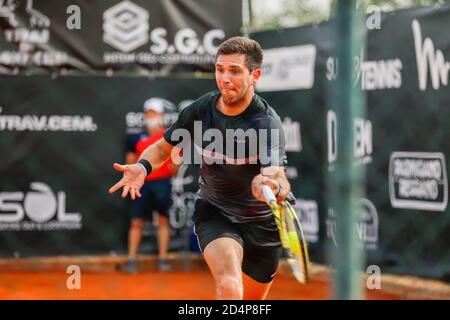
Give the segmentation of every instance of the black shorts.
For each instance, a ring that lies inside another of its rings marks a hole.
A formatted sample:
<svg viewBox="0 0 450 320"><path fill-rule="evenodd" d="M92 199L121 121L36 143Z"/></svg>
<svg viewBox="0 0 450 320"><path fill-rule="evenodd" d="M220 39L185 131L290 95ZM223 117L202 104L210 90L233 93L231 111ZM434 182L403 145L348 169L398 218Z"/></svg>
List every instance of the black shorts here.
<svg viewBox="0 0 450 320"><path fill-rule="evenodd" d="M172 188L171 183L171 179L158 179L156 180L146 181L140 190L141 198L136 198L132 203L131 214L131 218L151 219L154 211L157 211L161 215L168 217L169 215L169 210L172 204L171 193Z"/></svg>
<svg viewBox="0 0 450 320"><path fill-rule="evenodd" d="M242 271L247 275L256 281L263 283L267 283L271 281L276 273L279 261L282 254L282 249L278 230L276 225L274 219L254 222L236 223L231 222L217 207L206 201L198 199L195 204L194 223L195 221L195 230L202 252L211 241L223 237L228 237L236 240L243 248L243 256Z"/></svg>

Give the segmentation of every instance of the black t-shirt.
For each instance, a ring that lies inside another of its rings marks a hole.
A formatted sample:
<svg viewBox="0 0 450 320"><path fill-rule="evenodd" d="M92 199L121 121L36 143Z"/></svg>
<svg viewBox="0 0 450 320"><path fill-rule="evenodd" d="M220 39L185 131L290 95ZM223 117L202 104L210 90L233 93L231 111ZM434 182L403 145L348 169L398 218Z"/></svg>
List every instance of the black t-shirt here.
<svg viewBox="0 0 450 320"><path fill-rule="evenodd" d="M222 210L224 214L234 222L244 222L261 220L270 218L272 214L270 208L264 203L254 198L251 191L251 180L260 173L262 167L271 166L285 166L287 162L285 151L285 139L280 118L264 99L255 94L249 106L240 114L233 116L225 115L217 109L216 104L220 95L220 91L213 91L196 100L179 114L178 119L164 134L165 141L173 145L184 146L184 156L200 164L199 191L199 196ZM185 153L194 149L197 153L190 157ZM187 147L193 142L194 148Z"/></svg>

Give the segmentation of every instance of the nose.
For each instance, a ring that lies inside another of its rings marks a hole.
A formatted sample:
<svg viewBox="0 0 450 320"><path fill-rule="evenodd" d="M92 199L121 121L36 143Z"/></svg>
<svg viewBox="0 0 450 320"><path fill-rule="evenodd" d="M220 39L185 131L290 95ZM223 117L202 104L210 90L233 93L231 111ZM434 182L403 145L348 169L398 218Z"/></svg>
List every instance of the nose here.
<svg viewBox="0 0 450 320"><path fill-rule="evenodd" d="M221 76L221 82L226 83L230 83L230 81L229 74L226 72L224 72Z"/></svg>

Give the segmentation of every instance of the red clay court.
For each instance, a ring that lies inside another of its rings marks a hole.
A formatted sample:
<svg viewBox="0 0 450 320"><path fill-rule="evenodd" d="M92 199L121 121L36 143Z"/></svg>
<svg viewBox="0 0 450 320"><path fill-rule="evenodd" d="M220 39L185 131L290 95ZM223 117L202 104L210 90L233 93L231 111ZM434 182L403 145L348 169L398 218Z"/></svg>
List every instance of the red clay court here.
<svg viewBox="0 0 450 320"><path fill-rule="evenodd" d="M0 299L36 299L40 300L55 299L77 299L148 300L197 300L214 299L214 285L212 277L200 257L191 258L189 262L189 270L185 271L186 261L178 257L174 257L172 261L174 272L164 273L155 270L156 260L151 256L142 256L140 262L142 271L137 274L125 274L119 271L126 257L80 257L74 258L64 257L52 258L8 259L0 260ZM299 284L292 276L287 266L281 265L268 297L269 300L317 300L332 299L333 295L332 287L329 276L324 267L313 265L312 280L305 285ZM416 298L411 294L419 292L417 281L409 279L409 290L405 285L401 286L401 277L384 281L381 290L365 290L365 299L374 300ZM68 290L66 284L69 275L65 271L66 267L72 264L80 265L81 272L81 289ZM444 293L448 295L450 289L435 287L434 295L428 282L428 296L424 294L420 298L445 298Z"/></svg>

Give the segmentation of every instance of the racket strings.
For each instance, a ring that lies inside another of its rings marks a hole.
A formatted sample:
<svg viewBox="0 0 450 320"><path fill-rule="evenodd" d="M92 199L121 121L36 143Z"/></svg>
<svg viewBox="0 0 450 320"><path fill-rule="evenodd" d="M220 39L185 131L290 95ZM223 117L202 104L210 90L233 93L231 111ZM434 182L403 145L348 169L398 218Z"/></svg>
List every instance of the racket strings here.
<svg viewBox="0 0 450 320"><path fill-rule="evenodd" d="M279 202L272 201L269 205L273 212L274 219L279 230L281 243L287 254L287 261L293 271L295 278L301 283L306 283L309 275L309 256L306 242L296 211L291 205L291 204L285 201Z"/></svg>
<svg viewBox="0 0 450 320"><path fill-rule="evenodd" d="M309 274L309 256L308 252L307 245L297 214L293 207L288 203L283 203L283 209L286 211L283 217L288 228L287 233L289 237L289 247L287 250L289 256L288 260L294 272L294 274L299 281L299 282L304 283L307 281Z"/></svg>

